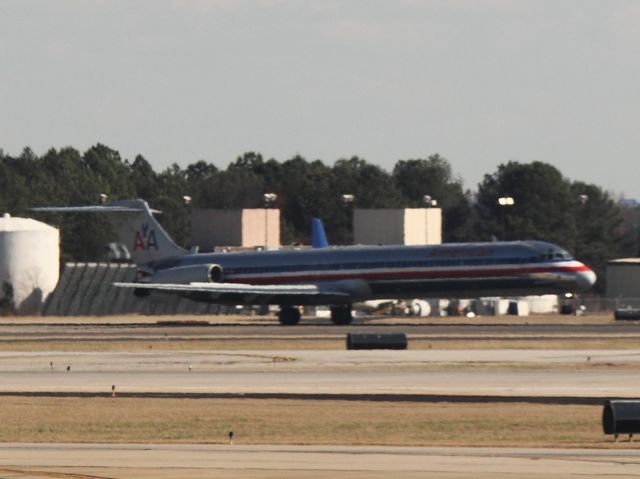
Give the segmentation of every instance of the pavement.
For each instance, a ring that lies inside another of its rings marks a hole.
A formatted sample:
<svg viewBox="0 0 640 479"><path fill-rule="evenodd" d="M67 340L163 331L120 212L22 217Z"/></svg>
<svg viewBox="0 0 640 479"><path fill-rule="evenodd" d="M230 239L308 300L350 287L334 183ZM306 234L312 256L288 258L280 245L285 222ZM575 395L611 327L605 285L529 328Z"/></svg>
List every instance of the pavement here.
<svg viewBox="0 0 640 479"><path fill-rule="evenodd" d="M637 372L640 365L640 350L466 350L384 351L258 351L239 351L89 352L0 352L0 392L9 393L33 392L110 393L113 384L121 392L186 394L190 393L235 394L322 394L345 395L363 394L420 395L507 396L604 398L613 397L640 397L640 384L637 380Z"/></svg>
<svg viewBox="0 0 640 479"><path fill-rule="evenodd" d="M605 398L610 397L640 397L640 385L637 380L640 355L639 349L507 350L309 351L222 350L192 351L102 352L0 351L0 393L110 393L114 384L118 393L135 392L180 394L199 393L224 393L355 394L476 396ZM173 445L141 444L0 444L0 478L187 478L361 478L392 477L497 478L541 478L640 477L640 455L634 443L620 442L609 449L444 448L338 446L260 446L191 444ZM245 328L181 328L168 331L151 325L144 327L119 326L113 327L35 325L27 327L16 325L3 327L4 341L38 340L46 342L58 335L65 340L142 338L169 334L196 337L202 334L242 336ZM500 328L475 329L474 334L552 334L588 336L602 334L604 330L544 327L504 331ZM257 328L251 334L287 336L283 328ZM635 329L613 327L606 335L636 336ZM292 330L292 335L322 335L324 330L312 328ZM456 328L425 329L424 333L459 334Z"/></svg>
<svg viewBox="0 0 640 479"><path fill-rule="evenodd" d="M424 477L465 478L520 478L525 479L615 477L626 478L640 477L640 455L636 449L601 450L581 449L552 449L417 447L308 446L174 445L122 444L117 445L97 444L46 444L0 443L0 478L40 478L45 477L68 478L180 478L184 479L217 478L332 478L337 477L356 478L387 477L420 478Z"/></svg>

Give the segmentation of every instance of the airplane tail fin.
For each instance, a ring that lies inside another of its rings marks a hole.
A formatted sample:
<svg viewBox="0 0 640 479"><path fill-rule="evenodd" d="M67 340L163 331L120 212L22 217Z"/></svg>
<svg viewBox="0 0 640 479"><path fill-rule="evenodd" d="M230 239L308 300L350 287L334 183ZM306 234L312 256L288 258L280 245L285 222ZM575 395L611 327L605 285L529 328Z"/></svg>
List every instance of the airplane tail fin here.
<svg viewBox="0 0 640 479"><path fill-rule="evenodd" d="M160 212L150 209L146 201L139 199L131 199L111 202L105 205L93 206L65 207L46 207L32 208L32 211L62 213L105 213L113 227L118 237L118 241L124 244L130 252L132 258L137 264L141 264L187 254L186 250L177 246L152 214Z"/></svg>
<svg viewBox="0 0 640 479"><path fill-rule="evenodd" d="M312 248L327 248L329 245L327 239L322 221L318 218L312 218Z"/></svg>

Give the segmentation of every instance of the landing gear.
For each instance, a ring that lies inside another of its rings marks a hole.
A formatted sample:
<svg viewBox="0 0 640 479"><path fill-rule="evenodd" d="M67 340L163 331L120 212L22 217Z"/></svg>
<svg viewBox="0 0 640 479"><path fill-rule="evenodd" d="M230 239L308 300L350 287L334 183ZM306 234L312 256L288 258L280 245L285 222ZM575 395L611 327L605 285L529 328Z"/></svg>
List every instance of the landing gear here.
<svg viewBox="0 0 640 479"><path fill-rule="evenodd" d="M339 325L345 325L350 324L353 318L352 313L352 309L350 305L345 306L333 306L330 308L331 312L331 319L334 324Z"/></svg>
<svg viewBox="0 0 640 479"><path fill-rule="evenodd" d="M282 306L278 314L278 319L281 325L295 325L299 323L300 319L300 312L297 308L291 307L286 307Z"/></svg>

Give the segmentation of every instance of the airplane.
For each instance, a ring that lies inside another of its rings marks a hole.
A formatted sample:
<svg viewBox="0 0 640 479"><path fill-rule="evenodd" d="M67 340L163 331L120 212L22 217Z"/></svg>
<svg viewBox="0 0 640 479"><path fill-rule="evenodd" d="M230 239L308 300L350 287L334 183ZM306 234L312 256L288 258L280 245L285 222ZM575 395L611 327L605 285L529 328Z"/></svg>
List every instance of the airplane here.
<svg viewBox="0 0 640 479"><path fill-rule="evenodd" d="M176 245L155 218L146 201L135 199L117 201L98 206L32 208L33 211L65 213L74 212L106 213L120 241L125 244L139 268L136 281L113 285L132 289L137 296L145 296L153 292L160 292L183 295L195 300L222 304L279 305L278 320L283 325L298 325L301 316L298 305L330 305L333 324L346 325L352 321L352 303L370 300L391 298L464 297L558 294L587 290L596 282L596 275L588 266L572 258L568 252L558 246L542 241L481 242L415 246L394 245L386 246L352 246L287 250L211 253L192 253Z"/></svg>

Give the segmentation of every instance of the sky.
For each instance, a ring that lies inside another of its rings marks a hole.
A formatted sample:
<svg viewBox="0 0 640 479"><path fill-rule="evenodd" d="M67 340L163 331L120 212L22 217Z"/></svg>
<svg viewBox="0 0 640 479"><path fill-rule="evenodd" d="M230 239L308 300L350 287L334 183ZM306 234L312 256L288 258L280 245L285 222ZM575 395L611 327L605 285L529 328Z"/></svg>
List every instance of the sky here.
<svg viewBox="0 0 640 479"><path fill-rule="evenodd" d="M482 177L508 161L543 161L555 165L567 178L597 184L615 196L640 199L640 180L636 174L640 151L640 1L612 0L342 0L109 0L0 0L0 148L7 154L19 154L27 145L38 154L69 145L82 151L99 142L119 151L125 159L141 154L159 171L174 163L184 166L202 159L224 168L247 150L282 161L297 155L330 163L357 155L390 171L399 159L424 158L436 152L447 158L467 189L475 190Z"/></svg>

